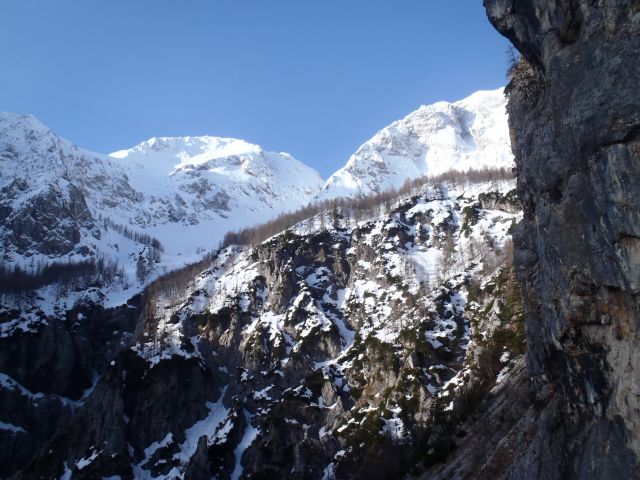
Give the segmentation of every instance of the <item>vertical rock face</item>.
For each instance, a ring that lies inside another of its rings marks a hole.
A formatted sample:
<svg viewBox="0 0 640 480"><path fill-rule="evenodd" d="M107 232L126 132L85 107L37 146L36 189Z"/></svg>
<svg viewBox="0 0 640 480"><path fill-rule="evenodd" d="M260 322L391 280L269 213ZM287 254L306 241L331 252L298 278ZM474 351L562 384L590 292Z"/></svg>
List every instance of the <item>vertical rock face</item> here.
<svg viewBox="0 0 640 480"><path fill-rule="evenodd" d="M557 421L541 422L536 438L521 458L537 456L537 466L529 465L531 477L546 475L568 478L637 478L640 449L640 315L638 305L640 289L640 98L636 87L640 82L640 2L633 0L483 0L491 23L517 47L523 58L513 72L507 93L514 152L517 164L518 192L524 207L524 218L515 235L516 261L524 290L527 319L527 359L536 401L545 406L543 417ZM519 478L530 478L520 470Z"/></svg>

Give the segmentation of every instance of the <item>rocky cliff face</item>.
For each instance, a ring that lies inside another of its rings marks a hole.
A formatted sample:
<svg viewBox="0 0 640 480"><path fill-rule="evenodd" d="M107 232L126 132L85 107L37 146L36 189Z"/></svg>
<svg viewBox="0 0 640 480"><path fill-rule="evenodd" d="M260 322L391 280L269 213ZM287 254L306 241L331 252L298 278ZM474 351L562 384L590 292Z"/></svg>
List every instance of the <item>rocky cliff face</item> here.
<svg viewBox="0 0 640 480"><path fill-rule="evenodd" d="M638 478L640 447L640 185L640 98L636 92L640 76L640 3L632 0L525 0L484 0L490 20L519 49L523 56L507 89L509 114L518 178L518 192L523 202L524 219L515 233L515 260L524 291L527 321L527 365L540 417L526 435L527 442L507 476L514 478Z"/></svg>
<svg viewBox="0 0 640 480"><path fill-rule="evenodd" d="M139 316L138 297L125 306L109 310L90 304L80 304L68 311L49 316L35 306L9 309L0 306L0 454L0 477L6 478L29 461L39 449L44 448L59 429L66 428L68 422L91 395L99 378L113 357L126 346Z"/></svg>

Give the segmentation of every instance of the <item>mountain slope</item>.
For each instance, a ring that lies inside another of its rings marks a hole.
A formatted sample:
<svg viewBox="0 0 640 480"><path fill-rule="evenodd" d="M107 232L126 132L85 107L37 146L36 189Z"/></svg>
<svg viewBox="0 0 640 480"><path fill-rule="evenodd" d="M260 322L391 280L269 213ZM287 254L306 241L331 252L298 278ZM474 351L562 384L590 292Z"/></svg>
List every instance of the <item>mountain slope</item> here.
<svg viewBox="0 0 640 480"><path fill-rule="evenodd" d="M407 197L358 213L344 206L335 213L327 211L253 247L227 246L190 278L167 278L150 290L139 323L115 356L106 356L90 394L22 475L52 477L68 474L75 478L212 478L386 478L406 472L409 466L435 462L449 438L441 429L442 421L453 422L466 410L466 395L487 393L518 362L523 337L517 326L517 296L510 288L512 276L504 260L509 257L509 231L519 215L511 193L512 180L479 184L460 183L426 186ZM432 441L435 453L419 446Z"/></svg>
<svg viewBox="0 0 640 480"><path fill-rule="evenodd" d="M141 226L164 240L169 250L183 253L193 246L210 246L227 230L265 221L276 214L302 206L311 200L323 182L318 173L285 153L266 152L260 147L241 140L213 137L165 137L150 139L130 149L115 152L110 155L126 173L136 190L142 194L144 207L133 216L129 215L130 223ZM206 235L206 239L187 234L177 238L162 226L174 223L187 227L201 224L208 225L196 233Z"/></svg>
<svg viewBox="0 0 640 480"><path fill-rule="evenodd" d="M153 138L134 147L105 156L79 148L58 136L31 116L0 113L0 209L3 219L1 226L0 267L6 271L17 266L28 272L43 272L53 264L109 264L110 273L99 280L108 286L110 304L122 303L151 278L200 258L230 231L256 224L316 200L373 193L402 185L405 180L458 168L509 166L511 162L502 90L491 92L479 92L462 101L451 104L442 102L422 108L379 132L350 158L345 167L334 174L323 187L321 176L287 154L270 152L241 140L211 137ZM78 300L70 297L69 305Z"/></svg>
<svg viewBox="0 0 640 480"><path fill-rule="evenodd" d="M217 245L227 231L263 222L283 212L306 204L322 185L322 177L287 154L268 152L259 147L240 140L202 137L152 139L129 150L117 152L110 157L81 149L59 137L33 117L0 112L0 202L1 224L0 265L5 272L17 267L31 274L41 274L53 265L108 264L114 272L101 280L116 302L122 302L139 291L148 279L197 259Z"/></svg>
<svg viewBox="0 0 640 480"><path fill-rule="evenodd" d="M511 269L508 265L510 228L520 215L511 180L503 174L448 178L447 183L416 186L413 190L349 203L302 209L305 220L291 228L281 218L256 235L253 246L228 245L193 266L169 272L213 249L225 231L257 223L314 199L322 180L286 154L270 153L243 141L210 137L157 138L108 156L87 152L60 138L31 117L1 114L2 201L3 274L16 265L56 281L29 294L19 289L0 296L0 453L0 477L14 473L23 478L235 478L264 475L298 478L375 478L403 473L409 465L430 466L444 455L453 441L450 426L464 416L469 398L485 394L518 364L522 344ZM61 281L70 264L84 276Z"/></svg>
<svg viewBox="0 0 640 480"><path fill-rule="evenodd" d="M462 170L503 167L511 169L513 162L507 123L506 104L503 89L492 91L479 91L465 99L454 103L440 102L420 108L403 119L395 122L377 133L354 153L343 168L334 173L327 181L318 198L323 199L347 196L365 195L399 187L408 179L413 179L426 175L437 175L450 170Z"/></svg>

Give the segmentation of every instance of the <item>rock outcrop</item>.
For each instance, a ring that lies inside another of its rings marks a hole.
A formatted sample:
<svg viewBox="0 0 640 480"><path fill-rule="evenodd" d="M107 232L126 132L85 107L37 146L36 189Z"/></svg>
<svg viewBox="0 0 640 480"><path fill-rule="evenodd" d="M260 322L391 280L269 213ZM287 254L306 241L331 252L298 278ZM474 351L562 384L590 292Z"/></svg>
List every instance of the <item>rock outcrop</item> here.
<svg viewBox="0 0 640 480"><path fill-rule="evenodd" d="M28 463L38 451L49 443L58 430L65 428L86 399L90 397L112 358L125 347L139 316L138 304L141 298L137 296L124 306L112 309L89 304L78 305L60 315L48 315L36 308L6 309L0 300L0 477L5 478ZM107 435L113 428L109 426L103 434ZM42 478L55 478L55 473ZM86 429L87 421L80 428Z"/></svg>
<svg viewBox="0 0 640 480"><path fill-rule="evenodd" d="M640 78L640 2L632 0L484 0L491 23L515 45L522 55L506 90L518 181L518 193L524 207L524 218L514 234L516 266L524 291L527 326L527 364L535 407L540 416L521 441L521 450L503 476L511 478L638 478L640 449L640 194L640 97L636 91Z"/></svg>

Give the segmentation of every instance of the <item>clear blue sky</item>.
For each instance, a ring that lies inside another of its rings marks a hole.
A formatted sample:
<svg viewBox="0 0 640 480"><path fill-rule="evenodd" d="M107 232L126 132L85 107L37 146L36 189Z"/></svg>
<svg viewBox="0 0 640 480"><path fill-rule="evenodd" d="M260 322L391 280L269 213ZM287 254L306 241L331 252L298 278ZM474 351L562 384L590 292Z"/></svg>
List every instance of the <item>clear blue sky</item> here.
<svg viewBox="0 0 640 480"><path fill-rule="evenodd" d="M105 153L135 145L151 136L212 135L242 138L271 150L287 151L318 170L325 177L344 164L352 152L378 130L422 105L440 100L458 100L479 89L494 89L506 83L506 41L490 27L480 0L0 0L0 110L33 114L58 133L83 147Z"/></svg>

